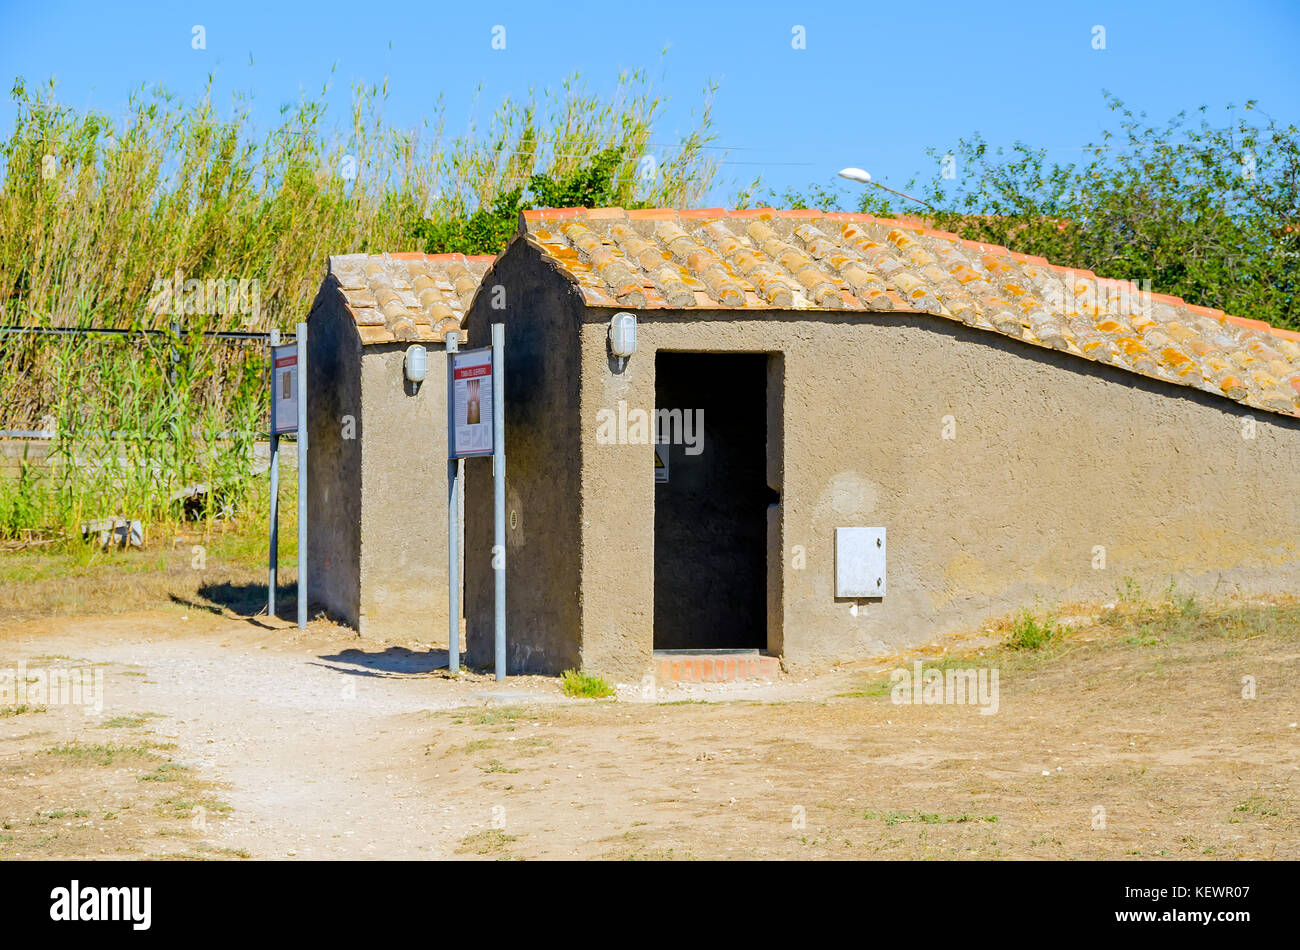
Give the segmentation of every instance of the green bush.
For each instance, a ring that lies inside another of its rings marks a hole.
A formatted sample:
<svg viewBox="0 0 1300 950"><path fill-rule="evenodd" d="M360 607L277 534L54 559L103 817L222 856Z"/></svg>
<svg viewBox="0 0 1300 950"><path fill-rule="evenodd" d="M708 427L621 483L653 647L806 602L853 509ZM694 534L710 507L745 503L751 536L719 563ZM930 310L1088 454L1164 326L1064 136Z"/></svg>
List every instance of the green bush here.
<svg viewBox="0 0 1300 950"><path fill-rule="evenodd" d="M597 699L614 695L615 691L604 679L594 675L574 670L566 670L562 676L562 689L565 695L576 698L590 698Z"/></svg>
<svg viewBox="0 0 1300 950"><path fill-rule="evenodd" d="M1042 649L1057 639L1060 633L1055 618L1049 614L1040 621L1029 610L1022 610L1013 623L1005 643L1006 647L1013 650L1037 650Z"/></svg>

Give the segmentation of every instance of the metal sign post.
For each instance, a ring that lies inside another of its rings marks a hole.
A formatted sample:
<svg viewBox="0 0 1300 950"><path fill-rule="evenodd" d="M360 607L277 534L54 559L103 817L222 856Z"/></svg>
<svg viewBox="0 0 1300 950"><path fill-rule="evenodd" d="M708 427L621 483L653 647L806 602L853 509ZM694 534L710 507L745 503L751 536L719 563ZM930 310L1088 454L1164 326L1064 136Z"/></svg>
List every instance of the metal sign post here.
<svg viewBox="0 0 1300 950"><path fill-rule="evenodd" d="M280 335L278 329L271 329L270 334L271 357L269 382L272 394L271 404L270 449L270 492L268 590L268 617L272 618L276 616L276 598L278 555L278 498L279 476L279 434L277 430L275 409L276 351L280 344Z"/></svg>
<svg viewBox="0 0 1300 950"><path fill-rule="evenodd" d="M506 639L505 612L506 606L505 487L504 382L504 324L495 322L492 326L492 366L494 389L492 405L493 417L494 536L493 563L495 578L494 622L495 630L495 671L497 681L504 680L506 676Z"/></svg>
<svg viewBox="0 0 1300 950"><path fill-rule="evenodd" d="M491 562L495 573L495 663L497 680L505 679L504 558L504 418L502 411L503 325L494 323L492 330L493 346L459 350L455 336L448 338L448 411L449 609L449 670L455 673L459 661L457 604L459 459L492 456L494 477L494 543Z"/></svg>
<svg viewBox="0 0 1300 950"><path fill-rule="evenodd" d="M308 450L306 373L307 361L307 324L300 321L297 325L297 409L298 485L298 583L297 596L299 629L307 626L308 605L307 562L308 552L307 527L307 454Z"/></svg>
<svg viewBox="0 0 1300 950"><path fill-rule="evenodd" d="M454 373L455 355L458 351L458 334L453 332L446 335L448 394L448 439L449 447L448 470L448 558L449 585L448 590L449 622L448 635L449 646L448 669L451 674L458 674L459 666L459 473L460 462L455 454L453 445L455 428Z"/></svg>
<svg viewBox="0 0 1300 950"><path fill-rule="evenodd" d="M271 330L271 406L270 527L268 585L268 616L276 617L276 592L278 577L280 435L290 433L297 433L298 461L298 625L305 628L307 615L306 460L307 456L306 393L306 323L298 323L296 343L282 346L278 330Z"/></svg>

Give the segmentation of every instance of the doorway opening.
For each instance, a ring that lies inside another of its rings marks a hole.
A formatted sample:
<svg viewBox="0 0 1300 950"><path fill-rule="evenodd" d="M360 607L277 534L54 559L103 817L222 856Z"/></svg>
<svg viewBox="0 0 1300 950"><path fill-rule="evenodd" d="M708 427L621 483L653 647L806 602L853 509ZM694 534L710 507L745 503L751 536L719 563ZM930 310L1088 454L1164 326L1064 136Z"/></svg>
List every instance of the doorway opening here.
<svg viewBox="0 0 1300 950"><path fill-rule="evenodd" d="M654 528L654 650L661 651L765 650L768 646L768 510L780 497L768 484L768 397L769 353L656 353L656 430L664 444L657 445Z"/></svg>

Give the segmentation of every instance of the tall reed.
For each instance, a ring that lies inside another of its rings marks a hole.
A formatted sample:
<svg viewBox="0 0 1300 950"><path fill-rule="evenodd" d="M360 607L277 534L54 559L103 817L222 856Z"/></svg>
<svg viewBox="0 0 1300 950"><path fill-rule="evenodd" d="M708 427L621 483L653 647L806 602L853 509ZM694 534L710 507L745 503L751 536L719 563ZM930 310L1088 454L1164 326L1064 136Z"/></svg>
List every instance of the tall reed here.
<svg viewBox="0 0 1300 950"><path fill-rule="evenodd" d="M593 95L576 76L541 94L501 103L484 127L448 138L442 104L416 129L396 129L383 122L387 86L356 86L345 122L331 123L324 92L283 110L276 126L258 134L249 101L237 98L226 113L214 106L210 89L190 103L164 92L137 90L122 118L60 104L53 85L14 84L15 126L0 151L0 324L40 327L96 327L167 330L162 336L0 337L0 429L54 428L57 435L48 459L0 468L0 537L69 532L82 520L109 515L174 522L186 514L180 492L202 485L206 521L246 511L254 494L253 446L266 428L265 347L204 338L203 330L287 331L307 314L329 254L414 250L421 223L467 216L539 173L568 176L611 146L622 156L615 178L617 200L681 206L699 202L717 174L708 88L693 129L674 143L655 138L664 103L642 71L622 73L609 96Z"/></svg>

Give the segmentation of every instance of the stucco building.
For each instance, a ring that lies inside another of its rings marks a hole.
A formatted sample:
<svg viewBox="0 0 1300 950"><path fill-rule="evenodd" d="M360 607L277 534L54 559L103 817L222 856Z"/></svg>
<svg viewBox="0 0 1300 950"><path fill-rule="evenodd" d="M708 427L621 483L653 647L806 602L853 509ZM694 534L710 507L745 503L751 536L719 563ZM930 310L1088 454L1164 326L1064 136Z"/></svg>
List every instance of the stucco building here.
<svg viewBox="0 0 1300 950"><path fill-rule="evenodd" d="M367 636L421 636L444 640L448 629L446 375L445 333L457 329L492 257L411 254L355 255L333 256L308 318L308 586L312 603ZM405 353L413 344L427 349L427 378L417 384L406 378Z"/></svg>
<svg viewBox="0 0 1300 950"><path fill-rule="evenodd" d="M1300 336L949 235L909 222L818 212L576 210L525 212L518 234L482 279L504 291L504 311L480 292L466 315L470 346L487 345L491 322L506 322L507 616L511 672L585 668L627 681L697 659L654 651L749 649L796 664L817 664L922 642L1026 604L1112 596L1125 580L1219 593L1300 590ZM387 533L408 530L400 498L423 497L441 484L444 417L433 407L400 436L367 423L360 484L361 548L392 543ZM490 664L493 598L491 461L467 460L465 606L470 661ZM326 410L325 426L375 386L383 407L399 403L400 345L352 343L351 369L344 400ZM636 350L624 360L611 351L610 320L622 311L637 318ZM663 409L674 410L666 459L646 437ZM403 598L436 581L433 567L402 589ZM336 450L312 432L314 467ZM415 510L434 523L435 504Z"/></svg>

